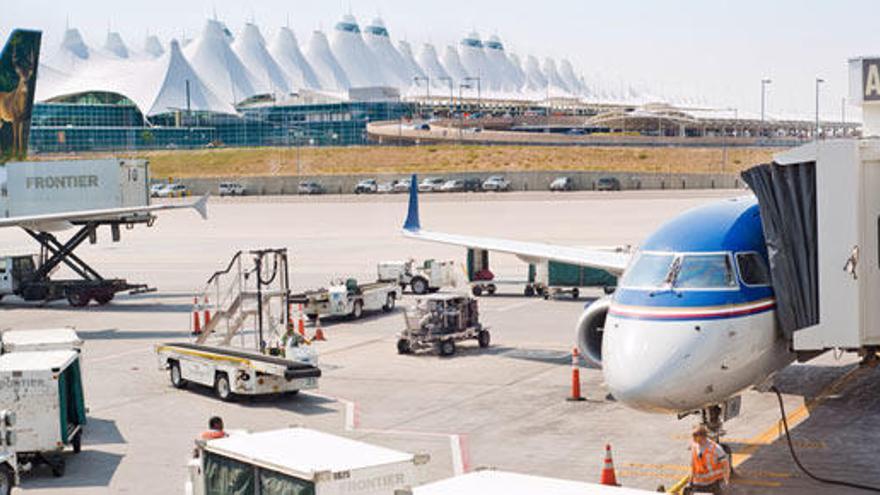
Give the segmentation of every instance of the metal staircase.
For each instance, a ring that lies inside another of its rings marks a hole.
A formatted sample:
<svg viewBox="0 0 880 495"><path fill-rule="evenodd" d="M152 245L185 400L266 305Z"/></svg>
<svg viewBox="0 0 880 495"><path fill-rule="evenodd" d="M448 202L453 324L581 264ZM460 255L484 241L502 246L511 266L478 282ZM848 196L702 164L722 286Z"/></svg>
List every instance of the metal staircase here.
<svg viewBox="0 0 880 495"><path fill-rule="evenodd" d="M289 283L287 249L267 249L251 251L240 251L235 254L225 269L214 273L207 281L199 301L209 301L202 308L211 314L195 343L228 346L237 335L240 340L236 346L245 348L250 347L262 352L268 347L277 347L282 344L289 320ZM246 263L248 256L253 263L249 268Z"/></svg>

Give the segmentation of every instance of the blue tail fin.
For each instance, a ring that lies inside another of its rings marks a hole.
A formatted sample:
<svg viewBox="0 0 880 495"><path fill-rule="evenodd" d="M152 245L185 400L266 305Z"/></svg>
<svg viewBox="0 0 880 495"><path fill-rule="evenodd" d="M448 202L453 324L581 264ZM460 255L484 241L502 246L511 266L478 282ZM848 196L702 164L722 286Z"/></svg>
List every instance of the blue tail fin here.
<svg viewBox="0 0 880 495"><path fill-rule="evenodd" d="M10 160L21 160L26 159L39 57L41 36L40 31L20 30L16 29L11 34L0 56L0 164Z"/></svg>
<svg viewBox="0 0 880 495"><path fill-rule="evenodd" d="M408 213L403 227L405 230L412 231L416 231L420 230L419 206L418 197L418 188L417 175L413 174L411 178L409 197Z"/></svg>

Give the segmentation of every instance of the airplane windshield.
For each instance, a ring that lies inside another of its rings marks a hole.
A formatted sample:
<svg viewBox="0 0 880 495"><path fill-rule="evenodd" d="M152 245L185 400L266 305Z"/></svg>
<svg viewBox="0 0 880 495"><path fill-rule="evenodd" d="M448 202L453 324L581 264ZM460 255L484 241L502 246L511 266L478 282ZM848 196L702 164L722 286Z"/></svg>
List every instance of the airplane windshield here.
<svg viewBox="0 0 880 495"><path fill-rule="evenodd" d="M703 254L699 255L685 255L681 257L681 261L674 283L674 288L691 289L719 289L732 288L737 286L729 256L725 254Z"/></svg>
<svg viewBox="0 0 880 495"><path fill-rule="evenodd" d="M640 288L658 288L663 286L668 283L668 275L672 264L675 258L674 254L660 254L642 253L632 267L627 271L626 275L621 282L621 286L625 287Z"/></svg>

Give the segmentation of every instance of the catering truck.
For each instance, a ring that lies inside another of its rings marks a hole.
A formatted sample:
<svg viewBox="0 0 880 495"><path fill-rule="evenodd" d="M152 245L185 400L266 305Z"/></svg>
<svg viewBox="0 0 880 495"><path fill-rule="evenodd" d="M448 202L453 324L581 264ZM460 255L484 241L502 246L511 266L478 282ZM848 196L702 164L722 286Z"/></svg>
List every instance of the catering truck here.
<svg viewBox="0 0 880 495"><path fill-rule="evenodd" d="M73 252L84 240L96 244L99 226L107 225L113 242L121 240L121 228L140 223L151 225L154 218L150 212L134 212L123 216L82 222L62 220L19 225L42 246L39 254L0 254L0 298L16 295L27 301L51 301L65 298L73 307L84 306L93 301L102 305L110 302L117 293L126 291L141 292L148 290L145 285L128 283L125 279L106 279ZM102 159L98 160L14 162L0 166L0 218L31 217L75 211L87 211L149 206L148 163L143 160ZM77 226L78 230L67 242L59 241L54 232ZM77 277L63 279L55 276L55 271L64 265Z"/></svg>
<svg viewBox="0 0 880 495"><path fill-rule="evenodd" d="M233 495L254 493L328 495L394 495L397 490L413 486L423 480L422 466L431 459L425 454L411 454L305 428L298 427L257 433L232 433L224 438L196 441L195 456L188 465L189 475L184 493L195 495Z"/></svg>

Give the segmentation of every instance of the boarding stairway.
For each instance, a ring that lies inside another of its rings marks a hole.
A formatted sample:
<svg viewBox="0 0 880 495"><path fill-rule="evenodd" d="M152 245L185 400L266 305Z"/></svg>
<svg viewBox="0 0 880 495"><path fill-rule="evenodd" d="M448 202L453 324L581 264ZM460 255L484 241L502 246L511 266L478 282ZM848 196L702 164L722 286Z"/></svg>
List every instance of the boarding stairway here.
<svg viewBox="0 0 880 495"><path fill-rule="evenodd" d="M282 342L288 328L289 316L289 282L286 249L269 249L256 251L240 251L235 254L225 269L215 272L207 281L201 296L197 296L194 311L202 310L210 316L194 343L198 345L229 346L236 336L241 340L235 344L241 348L253 348L262 352L266 347L276 346ZM252 257L253 265L248 267L245 260Z"/></svg>

